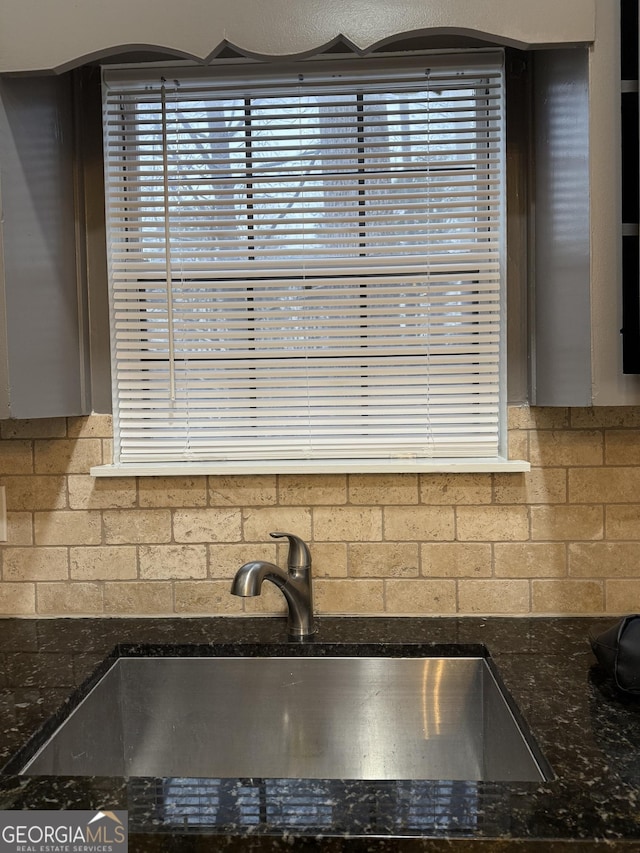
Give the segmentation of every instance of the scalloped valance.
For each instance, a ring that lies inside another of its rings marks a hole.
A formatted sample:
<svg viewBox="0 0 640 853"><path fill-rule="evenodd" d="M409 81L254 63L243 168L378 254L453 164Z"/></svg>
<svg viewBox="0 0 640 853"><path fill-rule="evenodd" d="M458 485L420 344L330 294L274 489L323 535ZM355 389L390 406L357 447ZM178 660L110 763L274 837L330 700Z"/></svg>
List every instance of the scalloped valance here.
<svg viewBox="0 0 640 853"><path fill-rule="evenodd" d="M130 50L157 50L207 63L227 44L246 55L261 57L305 56L341 38L362 52L403 35L457 35L478 37L497 44L526 48L590 43L595 39L596 0L408 0L182 0L178 3L161 0L4 0L0 5L0 72L65 71L88 60Z"/></svg>

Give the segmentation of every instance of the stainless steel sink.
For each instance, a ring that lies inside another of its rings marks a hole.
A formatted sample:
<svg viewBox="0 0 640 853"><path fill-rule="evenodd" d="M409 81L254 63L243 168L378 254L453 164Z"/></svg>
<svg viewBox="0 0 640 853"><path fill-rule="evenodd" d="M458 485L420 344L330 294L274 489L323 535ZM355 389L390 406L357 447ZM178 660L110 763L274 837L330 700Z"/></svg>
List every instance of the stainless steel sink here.
<svg viewBox="0 0 640 853"><path fill-rule="evenodd" d="M530 746L486 659L479 657L291 657L120 657L20 772L30 774L178 777L246 777L422 780L426 779L539 781L545 778L534 747Z"/></svg>

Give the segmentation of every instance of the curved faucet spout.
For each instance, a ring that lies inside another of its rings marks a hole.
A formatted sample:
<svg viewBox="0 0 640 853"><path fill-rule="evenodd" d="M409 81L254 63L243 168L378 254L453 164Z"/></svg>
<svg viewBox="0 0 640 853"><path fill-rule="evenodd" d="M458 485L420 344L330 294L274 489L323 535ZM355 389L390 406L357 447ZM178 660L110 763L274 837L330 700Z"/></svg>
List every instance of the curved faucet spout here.
<svg viewBox="0 0 640 853"><path fill-rule="evenodd" d="M234 595L246 597L260 596L263 580L270 580L282 589L289 579L287 574L276 565L266 561L253 561L245 564L238 569L234 578L231 591Z"/></svg>
<svg viewBox="0 0 640 853"><path fill-rule="evenodd" d="M263 582L267 580L273 583L281 590L288 604L288 627L290 638L303 639L315 633L313 609L311 569L311 559L305 544L304 553L308 558L307 565L300 566L298 558L292 560L292 551L294 557L303 552L297 538L287 534L271 534L276 537L288 536L291 544L289 564L287 572L271 562L261 560L248 562L239 568L234 578L231 589L232 594L244 597L260 596Z"/></svg>

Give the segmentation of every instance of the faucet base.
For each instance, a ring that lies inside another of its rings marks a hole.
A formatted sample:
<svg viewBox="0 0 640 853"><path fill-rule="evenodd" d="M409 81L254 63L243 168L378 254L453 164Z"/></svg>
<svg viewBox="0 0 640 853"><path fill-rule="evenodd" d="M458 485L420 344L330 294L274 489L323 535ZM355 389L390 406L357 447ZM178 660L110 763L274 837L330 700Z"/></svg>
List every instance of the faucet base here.
<svg viewBox="0 0 640 853"><path fill-rule="evenodd" d="M303 642L311 638L317 633L317 629L313 623L305 629L299 627L288 625L288 639L291 641Z"/></svg>

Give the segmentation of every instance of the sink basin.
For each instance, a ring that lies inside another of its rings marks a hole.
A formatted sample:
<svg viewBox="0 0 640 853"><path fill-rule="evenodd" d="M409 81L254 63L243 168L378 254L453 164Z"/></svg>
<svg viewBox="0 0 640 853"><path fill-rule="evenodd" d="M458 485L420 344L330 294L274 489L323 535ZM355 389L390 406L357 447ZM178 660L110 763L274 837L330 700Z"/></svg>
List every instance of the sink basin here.
<svg viewBox="0 0 640 853"><path fill-rule="evenodd" d="M539 781L545 778L545 763L521 726L497 678L491 660L483 657L292 657L119 657L35 754L20 766L19 773L32 774L216 778L240 777L377 780L506 780Z"/></svg>

